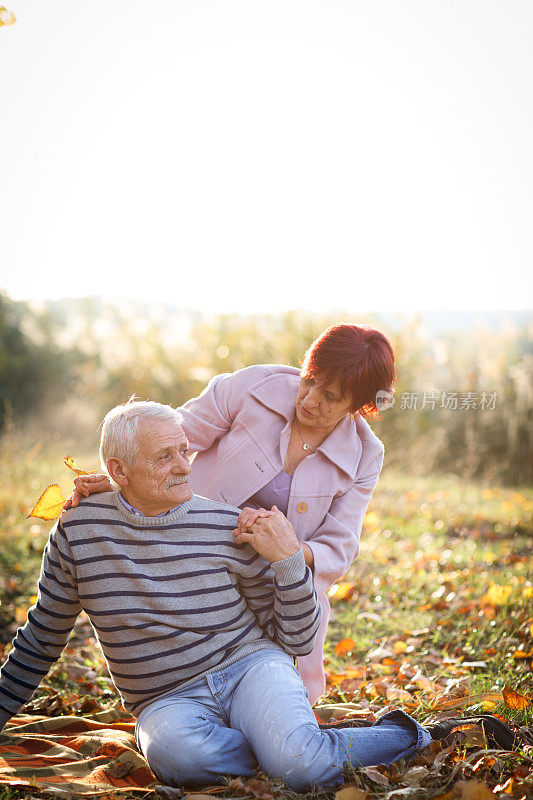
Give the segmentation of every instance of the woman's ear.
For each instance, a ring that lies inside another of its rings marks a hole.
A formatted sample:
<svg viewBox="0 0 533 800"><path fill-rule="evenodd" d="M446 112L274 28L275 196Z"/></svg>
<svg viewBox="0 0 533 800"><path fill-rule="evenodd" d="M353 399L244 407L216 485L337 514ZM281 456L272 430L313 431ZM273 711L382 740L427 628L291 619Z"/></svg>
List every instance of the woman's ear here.
<svg viewBox="0 0 533 800"><path fill-rule="evenodd" d="M106 463L106 467L109 474L113 481L121 487L125 487L129 484L127 473L121 460L115 457L111 457Z"/></svg>

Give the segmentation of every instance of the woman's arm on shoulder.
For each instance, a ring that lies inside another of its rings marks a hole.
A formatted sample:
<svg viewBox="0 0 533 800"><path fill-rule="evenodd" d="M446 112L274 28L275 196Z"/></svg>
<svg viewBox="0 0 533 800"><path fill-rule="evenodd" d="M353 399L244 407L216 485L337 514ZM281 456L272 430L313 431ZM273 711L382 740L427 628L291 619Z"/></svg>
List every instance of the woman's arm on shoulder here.
<svg viewBox="0 0 533 800"><path fill-rule="evenodd" d="M264 377L270 374L268 365L259 365L245 368L233 373L225 373L214 376L205 389L199 396L190 400L178 409L183 417L183 428L189 440L189 452L193 453L203 451L208 449L229 430L233 421L241 408L248 389Z"/></svg>
<svg viewBox="0 0 533 800"><path fill-rule="evenodd" d="M358 476L348 491L339 497L334 498L322 524L306 542L307 546L312 550L314 564L313 569L315 580L320 579L320 583L330 585L344 575L359 551L359 542L364 517L383 464L383 452L381 451L368 463L362 474Z"/></svg>

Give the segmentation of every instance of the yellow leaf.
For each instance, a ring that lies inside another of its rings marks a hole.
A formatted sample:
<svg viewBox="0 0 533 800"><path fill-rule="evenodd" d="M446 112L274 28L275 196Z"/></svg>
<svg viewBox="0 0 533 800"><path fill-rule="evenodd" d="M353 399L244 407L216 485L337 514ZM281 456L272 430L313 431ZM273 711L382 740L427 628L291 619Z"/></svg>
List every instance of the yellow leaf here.
<svg viewBox="0 0 533 800"><path fill-rule="evenodd" d="M344 638L334 647L334 651L337 655L341 656L345 655L352 650L355 645L354 639L348 638Z"/></svg>
<svg viewBox="0 0 533 800"><path fill-rule="evenodd" d="M481 702L480 709L481 713L487 713L492 714L497 707L497 705L494 701L488 700Z"/></svg>
<svg viewBox="0 0 533 800"><path fill-rule="evenodd" d="M365 528L376 529L379 525L379 516L375 511L370 511L365 515L364 522Z"/></svg>
<svg viewBox="0 0 533 800"><path fill-rule="evenodd" d="M15 609L15 619L16 623L20 626L24 625L27 619L27 609L21 607Z"/></svg>
<svg viewBox="0 0 533 800"><path fill-rule="evenodd" d="M407 649L407 644L403 641L399 640L394 643L394 649L396 653L401 653L406 651Z"/></svg>
<svg viewBox="0 0 533 800"><path fill-rule="evenodd" d="M506 706L514 710L522 710L528 707L531 703L530 699L520 694L514 690L506 683L503 690L503 697Z"/></svg>
<svg viewBox="0 0 533 800"><path fill-rule="evenodd" d="M13 12L9 11L4 7L0 5L0 26L8 26L12 25L16 22L16 18Z"/></svg>
<svg viewBox="0 0 533 800"><path fill-rule="evenodd" d="M491 584L486 594L481 598L481 602L492 605L504 605L508 600L512 592L512 586L506 585L499 585L492 583Z"/></svg>
<svg viewBox="0 0 533 800"><path fill-rule="evenodd" d="M57 484L52 484L46 488L33 508L28 515L28 517L35 517L49 521L54 519L60 515L65 501L60 488Z"/></svg>
<svg viewBox="0 0 533 800"><path fill-rule="evenodd" d="M353 592L355 588L355 584L351 582L340 582L332 586L328 591L328 597L336 602L344 600L349 598Z"/></svg>
<svg viewBox="0 0 533 800"><path fill-rule="evenodd" d="M64 464L78 475L96 474L94 470L88 471L82 469L78 467L75 460L72 456L68 455L63 458Z"/></svg>
<svg viewBox="0 0 533 800"><path fill-rule="evenodd" d="M517 649L513 654L514 659L522 659L533 658L533 649L532 647L529 651L525 651Z"/></svg>
<svg viewBox="0 0 533 800"><path fill-rule="evenodd" d="M523 593L524 599L532 599L533 597L533 586L526 586Z"/></svg>

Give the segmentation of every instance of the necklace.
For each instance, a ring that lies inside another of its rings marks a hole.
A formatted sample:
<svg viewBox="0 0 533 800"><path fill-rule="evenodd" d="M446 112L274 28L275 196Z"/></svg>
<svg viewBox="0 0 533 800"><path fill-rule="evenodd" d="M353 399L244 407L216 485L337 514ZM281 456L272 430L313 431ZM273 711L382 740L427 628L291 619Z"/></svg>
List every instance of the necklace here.
<svg viewBox="0 0 533 800"><path fill-rule="evenodd" d="M295 415L294 419L295 419L299 435L302 440L302 447L304 451L314 453L316 449L312 447L304 438L300 428L299 422L296 415Z"/></svg>

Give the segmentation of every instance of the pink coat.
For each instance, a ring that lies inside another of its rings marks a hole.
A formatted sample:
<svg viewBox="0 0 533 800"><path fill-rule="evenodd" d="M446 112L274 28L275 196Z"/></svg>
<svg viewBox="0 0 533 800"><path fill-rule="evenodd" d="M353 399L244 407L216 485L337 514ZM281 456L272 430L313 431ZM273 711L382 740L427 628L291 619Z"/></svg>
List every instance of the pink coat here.
<svg viewBox="0 0 533 800"><path fill-rule="evenodd" d="M282 470L287 450L299 381L299 369L277 365L257 365L233 373L215 376L201 395L181 407L184 429L189 439L191 452L195 452L189 484L195 493L239 507ZM383 460L383 446L363 418L347 415L314 453L305 458L293 473L287 516L300 540L308 544L314 555L314 582L323 611L322 622L312 654L298 659L298 669L308 690L310 702L314 704L325 691L323 653L329 610L326 592L332 584L344 575L359 550L359 541L363 518L381 469Z"/></svg>

